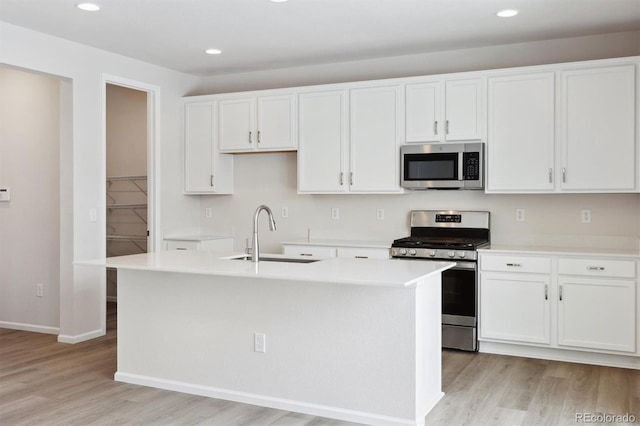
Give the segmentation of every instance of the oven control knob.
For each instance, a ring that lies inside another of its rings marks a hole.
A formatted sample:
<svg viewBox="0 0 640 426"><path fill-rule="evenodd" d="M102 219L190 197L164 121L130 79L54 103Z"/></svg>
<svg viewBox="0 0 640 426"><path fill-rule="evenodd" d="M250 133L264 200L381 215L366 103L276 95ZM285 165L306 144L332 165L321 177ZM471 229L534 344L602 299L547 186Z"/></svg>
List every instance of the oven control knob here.
<svg viewBox="0 0 640 426"><path fill-rule="evenodd" d="M449 257L451 258L455 257L455 252L453 251L449 251L448 254Z"/></svg>
<svg viewBox="0 0 640 426"><path fill-rule="evenodd" d="M429 252L429 256L434 257L436 255L436 251L434 250L430 250Z"/></svg>
<svg viewBox="0 0 640 426"><path fill-rule="evenodd" d="M407 254L407 250L403 248L399 250L399 251L401 255L405 255Z"/></svg>
<svg viewBox="0 0 640 426"><path fill-rule="evenodd" d="M411 256L415 256L417 253L415 249L411 249L410 248L409 253Z"/></svg>
<svg viewBox="0 0 640 426"><path fill-rule="evenodd" d="M466 256L466 252L463 251L459 253L459 257L461 258L465 258Z"/></svg>

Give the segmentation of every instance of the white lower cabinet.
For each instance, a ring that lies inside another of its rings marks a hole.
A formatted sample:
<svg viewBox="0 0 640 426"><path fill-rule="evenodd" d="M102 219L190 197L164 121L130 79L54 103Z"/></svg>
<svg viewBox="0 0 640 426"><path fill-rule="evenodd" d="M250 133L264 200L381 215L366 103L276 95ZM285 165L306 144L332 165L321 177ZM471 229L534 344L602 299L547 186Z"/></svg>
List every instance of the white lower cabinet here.
<svg viewBox="0 0 640 426"><path fill-rule="evenodd" d="M336 257L347 258L370 259L390 259L390 248L382 246L377 242L370 244L366 242L353 242L330 240L324 242L315 244L311 243L283 243L283 254L291 256Z"/></svg>
<svg viewBox="0 0 640 426"><path fill-rule="evenodd" d="M637 355L637 309L636 278L637 264L636 260L611 259L600 257L535 256L530 253L515 252L511 254L480 253L479 335L480 341L507 343L530 344L552 348L630 355Z"/></svg>
<svg viewBox="0 0 640 426"><path fill-rule="evenodd" d="M482 273L482 279L480 299L480 320L481 338L544 344L550 344L550 302L549 298L550 276L544 275L492 272Z"/></svg>

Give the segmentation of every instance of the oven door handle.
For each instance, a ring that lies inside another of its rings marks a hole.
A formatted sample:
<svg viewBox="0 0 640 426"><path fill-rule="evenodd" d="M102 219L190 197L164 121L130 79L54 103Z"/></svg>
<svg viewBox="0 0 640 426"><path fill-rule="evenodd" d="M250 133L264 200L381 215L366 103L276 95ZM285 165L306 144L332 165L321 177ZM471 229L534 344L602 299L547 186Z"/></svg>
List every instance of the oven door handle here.
<svg viewBox="0 0 640 426"><path fill-rule="evenodd" d="M477 268L477 264L476 262L468 261L456 261L456 266L450 269L469 270L476 270Z"/></svg>

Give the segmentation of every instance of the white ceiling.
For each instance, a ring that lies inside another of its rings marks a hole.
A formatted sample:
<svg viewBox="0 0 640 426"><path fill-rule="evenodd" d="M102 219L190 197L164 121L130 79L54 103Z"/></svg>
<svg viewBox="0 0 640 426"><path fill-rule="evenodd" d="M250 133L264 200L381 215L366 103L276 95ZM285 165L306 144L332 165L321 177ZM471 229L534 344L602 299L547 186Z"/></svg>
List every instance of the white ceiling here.
<svg viewBox="0 0 640 426"><path fill-rule="evenodd" d="M268 0L93 0L103 8L98 12L82 12L74 6L80 0L0 0L0 20L183 72L204 76L403 55L623 31L640 30L640 0L290 0L285 3L273 3ZM507 19L495 17L495 12L505 8L515 8L521 12L517 17ZM220 55L205 55L204 49L216 47L224 52Z"/></svg>

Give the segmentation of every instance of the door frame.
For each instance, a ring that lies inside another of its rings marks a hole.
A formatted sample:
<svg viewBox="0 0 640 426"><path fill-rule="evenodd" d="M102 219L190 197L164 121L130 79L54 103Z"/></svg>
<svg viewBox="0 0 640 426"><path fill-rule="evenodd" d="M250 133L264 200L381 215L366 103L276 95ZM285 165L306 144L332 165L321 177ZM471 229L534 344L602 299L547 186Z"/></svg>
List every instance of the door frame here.
<svg viewBox="0 0 640 426"><path fill-rule="evenodd" d="M102 120L102 134L101 147L103 155L103 168L105 177L101 184L102 199L106 200L106 100L106 90L107 84L117 85L147 93L147 189L148 197L147 228L149 232L147 247L148 252L160 251L162 242L160 227L161 220L160 203L160 135L161 131L160 120L160 87L131 79L102 73L102 103L103 107ZM106 251L106 217L102 225L104 229L103 245Z"/></svg>

